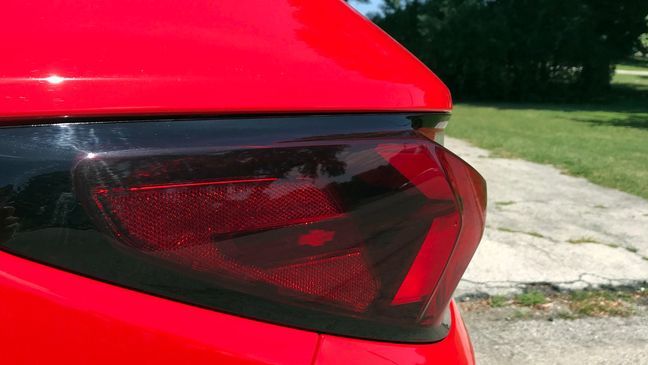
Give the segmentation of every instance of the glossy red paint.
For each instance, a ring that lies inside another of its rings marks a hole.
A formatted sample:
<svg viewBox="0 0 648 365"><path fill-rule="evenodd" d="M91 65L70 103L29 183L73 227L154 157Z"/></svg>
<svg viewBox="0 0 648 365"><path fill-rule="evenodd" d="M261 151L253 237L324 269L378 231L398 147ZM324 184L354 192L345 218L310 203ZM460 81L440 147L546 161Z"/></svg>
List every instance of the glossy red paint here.
<svg viewBox="0 0 648 365"><path fill-rule="evenodd" d="M450 305L452 324L449 334L444 340L431 344L398 344L352 339L308 332L246 319L190 306L96 281L0 252L0 353L3 364L111 364L123 363L144 364L312 364L323 365L338 364L342 358L348 364L435 364L439 363L474 364L473 353L469 338L455 304Z"/></svg>
<svg viewBox="0 0 648 365"><path fill-rule="evenodd" d="M0 252L0 363L5 364L157 364L311 364L318 340L318 334L250 320L211 311L132 291L61 271Z"/></svg>
<svg viewBox="0 0 648 365"><path fill-rule="evenodd" d="M5 0L0 13L0 56L0 126L16 119L126 115L245 114L392 111L450 111L451 97L442 82L402 47L341 1L277 0L258 2L227 0L182 3L170 0L122 1L98 0L92 2ZM352 339L294 329L207 310L107 284L0 252L0 364L105 364L126 363L149 364L340 364L391 364L474 363L470 341L456 306L451 302L452 327L447 338L434 344L399 344ZM330 239L327 232L314 232L302 242L313 246Z"/></svg>
<svg viewBox="0 0 648 365"><path fill-rule="evenodd" d="M422 344L418 345L385 343L345 338L327 335L321 335L317 356L314 365L327 365L338 364L342 361L347 364L366 364L379 365L412 364L423 365L440 364L471 365L475 363L473 349L467 332L455 303L451 302L449 308L452 319L452 324L448 336L442 341L432 344Z"/></svg>
<svg viewBox="0 0 648 365"><path fill-rule="evenodd" d="M440 80L402 47L342 1L276 0L251 3L247 1L193 1L179 5L175 0L152 0L135 2L104 0L81 2L73 0L49 1L9 0L3 2L0 20L2 66L0 70L0 117L7 118L141 114L190 114L284 113L340 111L443 111L451 109L450 93Z"/></svg>

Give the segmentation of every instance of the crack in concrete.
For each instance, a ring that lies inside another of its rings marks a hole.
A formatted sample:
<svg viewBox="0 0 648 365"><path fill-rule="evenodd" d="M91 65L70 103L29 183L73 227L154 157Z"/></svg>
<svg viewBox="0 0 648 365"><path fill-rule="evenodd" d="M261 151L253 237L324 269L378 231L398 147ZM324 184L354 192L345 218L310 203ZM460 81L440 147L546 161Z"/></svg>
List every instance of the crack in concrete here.
<svg viewBox="0 0 648 365"><path fill-rule="evenodd" d="M479 158L491 153L463 141L447 138L446 146L474 166L487 179L489 191L488 225L483 239L456 293L481 291L496 294L498 288L520 290L533 285L552 285L561 290L602 286L640 285L648 280L648 219L644 213L648 211L648 201L619 191L595 185L584 179L563 174L555 167L509 158ZM570 243L569 240L579 241L579 237L590 237L597 244L588 246L583 242Z"/></svg>
<svg viewBox="0 0 648 365"><path fill-rule="evenodd" d="M587 289L592 289L604 287L619 287L640 289L648 286L648 280L642 280L618 278L609 278L596 273L586 272L579 274L578 279L552 282L546 281L534 281L536 282L507 280L508 281L479 281L467 279L462 279L463 282L469 283L475 285L493 289L516 289L523 292L526 288L541 286L549 287L558 292L574 290L566 286L578 284L585 284L584 288L579 286L578 290ZM469 296L481 295L482 291L464 291L458 298ZM608 283L595 282L586 279L586 275L606 282Z"/></svg>

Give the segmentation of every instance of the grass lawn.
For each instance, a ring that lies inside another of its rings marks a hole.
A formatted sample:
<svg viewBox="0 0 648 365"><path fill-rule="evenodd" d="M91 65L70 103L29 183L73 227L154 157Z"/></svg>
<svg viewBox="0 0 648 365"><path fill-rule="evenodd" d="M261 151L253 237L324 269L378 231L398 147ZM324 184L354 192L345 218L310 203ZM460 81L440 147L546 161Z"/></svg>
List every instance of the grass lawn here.
<svg viewBox="0 0 648 365"><path fill-rule="evenodd" d="M496 156L520 158L541 163L551 164L570 174L584 177L595 183L628 192L648 199L648 79L636 76L617 75L614 81L615 99L595 104L457 104L447 130L449 136L464 139L480 147L492 150Z"/></svg>
<svg viewBox="0 0 648 365"><path fill-rule="evenodd" d="M625 61L618 64L617 69L631 70L644 71L648 71L648 58L642 57L632 57Z"/></svg>
<svg viewBox="0 0 648 365"><path fill-rule="evenodd" d="M635 90L646 92L648 93L648 76L630 75L622 75L616 74L613 78L613 83L618 86L622 86L627 88L631 88ZM648 71L648 69L645 70Z"/></svg>

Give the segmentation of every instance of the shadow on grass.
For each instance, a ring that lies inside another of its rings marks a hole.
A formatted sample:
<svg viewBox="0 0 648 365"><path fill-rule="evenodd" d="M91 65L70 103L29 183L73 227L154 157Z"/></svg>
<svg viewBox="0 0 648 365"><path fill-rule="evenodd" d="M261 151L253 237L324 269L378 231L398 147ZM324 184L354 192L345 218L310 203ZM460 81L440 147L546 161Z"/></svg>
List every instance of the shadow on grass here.
<svg viewBox="0 0 648 365"><path fill-rule="evenodd" d="M498 109L521 110L539 110L569 112L610 112L633 113L648 113L648 91L645 91L645 98L637 98L636 95L625 97L623 92L618 92L614 99L604 99L597 101L581 102L583 103L573 102L567 102L563 103L553 102L490 102L467 100L457 102L460 104L488 107Z"/></svg>
<svg viewBox="0 0 648 365"><path fill-rule="evenodd" d="M587 123L593 126L614 126L641 129L648 129L648 76L642 76L642 80L646 79L645 83L639 84L616 83L612 85L608 94L596 100L585 102L567 102L563 103L551 102L535 102L531 103L523 102L499 102L494 103L474 102L465 103L471 105L489 107L502 110L519 110L560 112L569 113L568 118L573 121ZM609 119L603 118L585 118L579 115L590 112L609 112L622 114L622 117Z"/></svg>
<svg viewBox="0 0 648 365"><path fill-rule="evenodd" d="M574 118L570 119L577 122L582 122L587 123L594 126L611 126L632 128L641 129L648 129L648 113L643 116L635 115L629 115L623 118L611 119L606 120L596 119Z"/></svg>
<svg viewBox="0 0 648 365"><path fill-rule="evenodd" d="M625 65L633 66L643 68L648 68L648 58L642 57L632 57L623 61L619 66L619 68L623 68L624 64Z"/></svg>

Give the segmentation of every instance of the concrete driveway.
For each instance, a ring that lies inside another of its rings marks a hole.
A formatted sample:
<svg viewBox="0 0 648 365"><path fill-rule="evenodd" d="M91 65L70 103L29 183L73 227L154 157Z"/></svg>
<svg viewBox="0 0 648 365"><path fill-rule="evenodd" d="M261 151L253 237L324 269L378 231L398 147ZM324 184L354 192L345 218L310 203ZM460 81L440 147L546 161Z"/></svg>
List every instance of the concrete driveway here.
<svg viewBox="0 0 648 365"><path fill-rule="evenodd" d="M488 317L484 318L484 313L464 312L464 318L472 339L478 365L503 365L532 364L536 365L577 364L626 364L630 365L641 364L648 364L648 316L644 314L630 317L592 318L584 318L573 320L557 319L553 321L541 320L499 320Z"/></svg>
<svg viewBox="0 0 648 365"><path fill-rule="evenodd" d="M619 191L598 186L583 179L565 175L555 167L519 160L492 157L489 152L459 140L446 138L446 146L479 170L488 182L489 205L486 230L480 246L456 292L456 296L465 298L488 294L514 294L533 284L541 283L559 289L578 289L603 285L623 285L640 286L648 280L648 201ZM522 319L498 317L495 309L464 313L464 319L471 334L478 364L648 364L648 308L643 306L634 316L626 317L563 319Z"/></svg>
<svg viewBox="0 0 648 365"><path fill-rule="evenodd" d="M584 179L566 175L554 167L521 160L492 157L488 151L473 146L464 141L446 138L446 146L480 171L488 183L488 217L484 237L457 291L457 295L479 292L491 294L505 294L520 291L528 284L547 283L562 289L578 289L603 285L635 285L648 280L648 201L632 195L593 184Z"/></svg>

